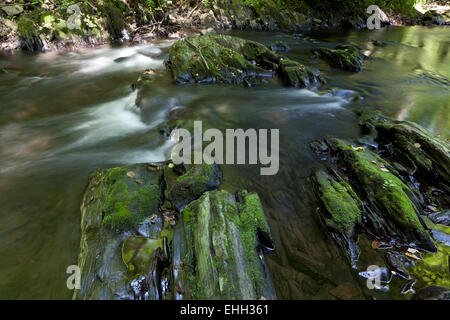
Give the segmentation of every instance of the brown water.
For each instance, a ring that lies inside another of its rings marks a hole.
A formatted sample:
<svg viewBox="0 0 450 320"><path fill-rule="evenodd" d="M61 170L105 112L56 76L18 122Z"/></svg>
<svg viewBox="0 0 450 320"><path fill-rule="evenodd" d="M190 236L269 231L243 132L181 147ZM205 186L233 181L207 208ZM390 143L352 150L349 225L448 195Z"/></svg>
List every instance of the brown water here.
<svg viewBox="0 0 450 320"><path fill-rule="evenodd" d="M380 298L410 298L398 293L399 281L395 280L388 292L369 292L365 287L365 281L350 267L334 244L321 230L306 180L311 167L318 166L318 161L308 148L307 142L330 135L341 137L358 137L359 131L351 108L379 109L399 119L410 119L445 137L449 137L450 79L449 28L406 27L372 31L351 32L347 34L325 33L296 36L279 33L238 33L237 35L268 44L280 39L293 49L286 55L322 71L329 82L317 92L284 88L273 82L254 88L223 86L197 86L177 87L165 76L157 81L141 111L134 106L135 93L131 93L130 85L145 68L162 68L170 42L159 42L148 47L100 48L77 53L1 56L0 63L9 73L0 74L0 254L0 298L69 299L73 293L66 288L66 267L77 263L80 215L79 206L89 172L96 168L132 163L162 160L168 158L169 146L156 130L174 106L182 106L181 114L188 119L203 120L208 126L219 128L280 128L280 172L275 176L259 176L259 166L223 166L224 180L221 188L231 191L244 188L260 193L275 239L277 250L268 256L269 266L278 297L292 299L330 299L329 290L348 281L365 293ZM318 45L333 46L340 42L354 42L361 46L373 59L365 62L362 73L353 74L337 71L311 56L309 49ZM362 269L379 262L381 258L364 249L367 245L362 237L363 252L358 266ZM388 47L374 47L368 39L385 40ZM350 96L356 92L363 98L353 103ZM118 57L130 57L122 63L113 62Z"/></svg>

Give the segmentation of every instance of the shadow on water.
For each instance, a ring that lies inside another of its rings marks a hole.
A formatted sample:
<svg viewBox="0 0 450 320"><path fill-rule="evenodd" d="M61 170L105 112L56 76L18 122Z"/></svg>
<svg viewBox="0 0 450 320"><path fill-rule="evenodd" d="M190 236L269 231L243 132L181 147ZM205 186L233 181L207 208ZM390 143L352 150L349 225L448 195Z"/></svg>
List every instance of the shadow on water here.
<svg viewBox="0 0 450 320"><path fill-rule="evenodd" d="M448 28L409 27L341 34L320 33L296 36L278 33L253 33L239 32L238 35L269 44L277 40L287 43L292 49L287 55L322 71L329 83L317 93L306 90L286 89L273 82L254 88L223 86L193 86L179 87L171 83L167 76L157 80L145 97L143 107L136 108L130 85L144 68L162 68L169 43L164 41L148 47L88 50L77 53L0 57L0 63L8 72L0 75L0 93L2 100L0 111L0 192L2 199L0 214L0 298L62 299L71 297L72 292L66 288L66 266L76 264L79 244L80 202L89 172L97 168L120 164L162 160L167 158L170 146L159 133L158 127L175 107L182 117L203 121L206 126L221 129L231 128L280 129L280 170L276 176L260 176L259 166L239 165L223 165L224 179L221 188L232 192L243 187L259 193L275 238L276 250L267 257L278 298L301 299L333 298L329 291L342 284L349 283L367 294L363 281L344 259L339 250L320 228L307 179L310 169L319 163L307 146L310 141L330 135L351 138L360 135L356 119L350 108L378 109L399 119L411 119L448 138L449 129L449 80ZM375 59L366 61L362 73L352 74L336 71L311 55L310 49L319 45L332 46L340 42L355 42ZM375 263L379 257L368 256L363 252L360 267ZM409 298L391 292L376 294L381 298ZM369 40L387 41L388 47L375 47ZM356 91L362 99L355 102L350 98Z"/></svg>

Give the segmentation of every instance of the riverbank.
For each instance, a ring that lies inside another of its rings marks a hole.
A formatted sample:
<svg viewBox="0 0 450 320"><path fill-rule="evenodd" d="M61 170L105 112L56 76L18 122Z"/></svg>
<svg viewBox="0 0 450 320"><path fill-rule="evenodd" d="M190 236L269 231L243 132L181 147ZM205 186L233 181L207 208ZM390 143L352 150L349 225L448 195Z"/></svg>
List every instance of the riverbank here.
<svg viewBox="0 0 450 320"><path fill-rule="evenodd" d="M355 5L351 0L336 4L332 1L289 1L281 2L274 0L240 1L236 0L200 1L123 1L119 0L107 1L81 1L77 3L63 0L46 0L35 4L25 4L20 1L8 1L0 6L0 51L12 52L29 51L33 52L58 50L67 51L104 44L145 44L156 39L181 38L189 34L211 31L238 30L299 32L324 29L365 29L367 18L371 15L365 12L368 5L362 4ZM440 24L449 24L449 14L448 7L426 7L420 12L411 7L397 5L383 6L381 1L374 1L380 3L380 7L387 15L382 25Z"/></svg>

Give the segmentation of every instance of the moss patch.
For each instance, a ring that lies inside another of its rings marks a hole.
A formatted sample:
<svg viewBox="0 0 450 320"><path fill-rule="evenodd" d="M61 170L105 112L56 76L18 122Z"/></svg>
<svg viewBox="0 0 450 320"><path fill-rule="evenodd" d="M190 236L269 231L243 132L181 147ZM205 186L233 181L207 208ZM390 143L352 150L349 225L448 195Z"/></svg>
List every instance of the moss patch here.
<svg viewBox="0 0 450 320"><path fill-rule="evenodd" d="M134 227L141 222L147 217L158 211L159 204L162 196L162 192L159 185L159 181L146 175L138 176L135 179L128 176L126 168L114 168L108 170L105 179L107 186L104 207L104 215L103 223L107 226L121 230ZM136 180L138 178L141 183L137 183Z"/></svg>

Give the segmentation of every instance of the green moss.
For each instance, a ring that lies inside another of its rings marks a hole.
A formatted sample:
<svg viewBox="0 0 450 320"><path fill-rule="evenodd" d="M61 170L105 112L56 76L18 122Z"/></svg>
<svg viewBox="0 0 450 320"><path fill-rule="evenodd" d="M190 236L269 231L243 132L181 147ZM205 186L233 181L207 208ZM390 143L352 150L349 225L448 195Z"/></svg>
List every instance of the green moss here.
<svg viewBox="0 0 450 320"><path fill-rule="evenodd" d="M105 177L106 189L104 208L104 212L105 216L102 222L107 226L112 228L121 230L134 227L145 219L145 218L158 211L159 204L161 197L161 190L159 185L153 181L145 179L142 184L135 183L135 180L127 176L127 168L114 168L108 170Z"/></svg>
<svg viewBox="0 0 450 320"><path fill-rule="evenodd" d="M259 198L256 194L251 194L245 191L240 192L238 196L239 200L237 204L233 195L216 190L205 193L197 200L190 203L183 211L183 217L187 230L188 238L192 237L194 242L194 249L185 256L185 260L196 267L190 269L187 278L195 289L193 298L198 299L206 298L235 299L253 298L262 296L265 284L265 278L263 273L259 246L258 235L262 234L271 239L269 227L266 221Z"/></svg>
<svg viewBox="0 0 450 320"><path fill-rule="evenodd" d="M299 88L303 88L313 86L318 86L324 81L318 74L318 72L314 72L305 66L299 63L289 59L283 59L280 63L279 68L280 78L284 85Z"/></svg>
<svg viewBox="0 0 450 320"><path fill-rule="evenodd" d="M361 223L362 214L360 208L359 201L350 185L343 181L339 182L331 178L323 171L317 171L314 176L316 184L315 188L318 192L318 195L327 212L332 216L324 218L325 225L346 235L353 235L356 225Z"/></svg>
<svg viewBox="0 0 450 320"><path fill-rule="evenodd" d="M241 83L245 77L249 76L260 75L272 70L279 58L267 48L260 44L239 38L223 35L209 34L200 36L186 38L175 43L169 50L169 66L174 80L180 83ZM255 60L259 66L251 64L251 60ZM274 61L268 63L269 59Z"/></svg>
<svg viewBox="0 0 450 320"><path fill-rule="evenodd" d="M26 40L30 40L34 37L38 36L37 26L36 25L33 20L32 20L25 16L21 16L19 19L18 24L18 32L23 39Z"/></svg>
<svg viewBox="0 0 450 320"><path fill-rule="evenodd" d="M168 186L166 193L167 198L169 199L176 208L180 209L189 202L196 199L206 191L209 190L218 185L219 181L219 174L212 164L204 163L200 165L192 165L186 173L177 178L175 182Z"/></svg>
<svg viewBox="0 0 450 320"><path fill-rule="evenodd" d="M425 231L418 218L416 209L414 205L407 195L410 191L406 185L398 178L393 174L387 170L385 171L381 170L380 163L382 161L379 157L367 150L357 151L351 146L346 145L342 140L336 139L331 139L332 143L341 154L344 161L349 170L357 179L361 187L368 196L377 206L383 210L385 215L396 222L398 226L408 231L410 229L414 230L419 234L425 236Z"/></svg>
<svg viewBox="0 0 450 320"><path fill-rule="evenodd" d="M362 53L360 49L352 45L338 45L335 49L331 49L323 47L318 48L311 50L316 54L327 62L332 66L343 70L356 72L361 70L362 62L365 56Z"/></svg>
<svg viewBox="0 0 450 320"><path fill-rule="evenodd" d="M261 266L258 246L259 248L258 233L264 234L270 238L270 230L267 222L264 213L259 197L256 193L248 193L245 189L238 194L239 201L238 205L239 211L239 220L238 224L247 263L247 271L254 284L257 293L263 293L265 280Z"/></svg>

